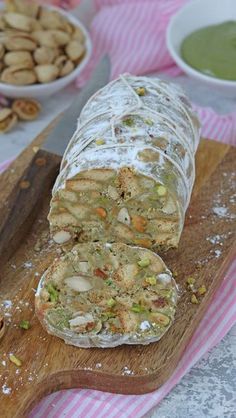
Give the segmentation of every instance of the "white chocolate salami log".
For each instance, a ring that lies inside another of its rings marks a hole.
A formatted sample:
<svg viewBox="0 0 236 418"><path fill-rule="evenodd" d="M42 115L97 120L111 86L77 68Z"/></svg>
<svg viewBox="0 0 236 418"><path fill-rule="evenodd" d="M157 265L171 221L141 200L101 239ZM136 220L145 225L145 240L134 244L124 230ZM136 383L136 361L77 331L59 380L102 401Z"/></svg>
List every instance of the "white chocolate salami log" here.
<svg viewBox="0 0 236 418"><path fill-rule="evenodd" d="M48 332L63 339L66 343L81 347L113 347L123 344L147 344L159 340L169 328L174 320L177 298L177 287L171 274L160 257L149 250L120 244L106 244L91 243L77 245L69 252L60 258L55 260L44 274L39 284L36 296L36 312L42 324Z"/></svg>
<svg viewBox="0 0 236 418"><path fill-rule="evenodd" d="M60 173L54 186L49 219L51 231L55 241L61 243L75 239L80 242L94 241L113 242L117 241L155 249L162 248L177 247L183 226L185 212L188 206L195 177L194 155L199 141L199 122L184 94L178 87L158 79L123 75L96 93L86 104L80 116L77 129L68 146L63 159Z"/></svg>

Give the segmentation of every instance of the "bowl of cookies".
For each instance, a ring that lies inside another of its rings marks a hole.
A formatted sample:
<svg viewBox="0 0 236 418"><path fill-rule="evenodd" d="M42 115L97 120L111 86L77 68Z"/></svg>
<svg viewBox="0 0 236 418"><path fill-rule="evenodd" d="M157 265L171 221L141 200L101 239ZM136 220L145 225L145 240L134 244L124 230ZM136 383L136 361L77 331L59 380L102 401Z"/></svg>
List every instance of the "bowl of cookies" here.
<svg viewBox="0 0 236 418"><path fill-rule="evenodd" d="M89 34L84 26L76 17L65 11L53 6L42 6L29 0L14 0L5 3L5 7L1 9L0 16L0 93L10 98L27 97L44 97L52 95L69 84L81 73L91 56L92 46Z"/></svg>

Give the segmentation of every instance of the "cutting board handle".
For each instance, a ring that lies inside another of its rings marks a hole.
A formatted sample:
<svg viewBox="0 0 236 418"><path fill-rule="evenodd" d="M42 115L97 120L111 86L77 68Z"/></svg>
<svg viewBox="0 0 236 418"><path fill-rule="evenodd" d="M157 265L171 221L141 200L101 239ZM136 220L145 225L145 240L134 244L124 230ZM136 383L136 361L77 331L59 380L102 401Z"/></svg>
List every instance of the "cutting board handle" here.
<svg viewBox="0 0 236 418"><path fill-rule="evenodd" d="M43 201L43 197L46 192L52 185L58 173L61 157L47 152L43 150L39 149L29 165L18 182L14 187L7 201L8 210L4 217L1 219L0 228L0 260L7 260L15 251L21 242L26 233L30 228L39 210L39 206Z"/></svg>

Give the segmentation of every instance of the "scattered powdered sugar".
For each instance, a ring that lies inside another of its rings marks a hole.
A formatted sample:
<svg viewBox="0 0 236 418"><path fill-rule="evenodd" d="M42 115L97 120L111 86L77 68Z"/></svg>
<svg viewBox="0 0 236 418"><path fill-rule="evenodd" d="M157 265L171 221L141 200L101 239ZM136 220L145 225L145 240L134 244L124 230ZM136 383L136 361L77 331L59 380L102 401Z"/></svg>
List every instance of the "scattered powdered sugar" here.
<svg viewBox="0 0 236 418"><path fill-rule="evenodd" d="M122 375L134 375L134 372L131 370L126 366L124 366L122 373Z"/></svg>
<svg viewBox="0 0 236 418"><path fill-rule="evenodd" d="M102 364L100 363L96 363L95 367L97 368L101 368L102 366Z"/></svg>
<svg viewBox="0 0 236 418"><path fill-rule="evenodd" d="M236 201L236 193L232 195L231 196L229 200L230 203L235 203Z"/></svg>
<svg viewBox="0 0 236 418"><path fill-rule="evenodd" d="M8 325L11 321L12 314L11 311L13 306L13 302L10 300L4 300L0 303L0 307L5 318L7 318L6 324L7 323Z"/></svg>
<svg viewBox="0 0 236 418"><path fill-rule="evenodd" d="M216 258L220 257L221 253L222 254L221 250L218 250L218 249L214 251L215 255Z"/></svg>
<svg viewBox="0 0 236 418"><path fill-rule="evenodd" d="M2 387L2 393L5 395L9 395L11 393L12 389L5 384L3 384Z"/></svg>
<svg viewBox="0 0 236 418"><path fill-rule="evenodd" d="M215 207L213 207L213 213L218 216L221 217L227 217L229 215L228 210L228 208L221 206L223 207L217 206Z"/></svg>
<svg viewBox="0 0 236 418"><path fill-rule="evenodd" d="M224 242L233 232L229 232L222 234L218 234L211 236L207 237L206 240L210 242L210 243L214 245L218 245L222 246Z"/></svg>
<svg viewBox="0 0 236 418"><path fill-rule="evenodd" d="M208 240L210 243L215 244L219 244L221 240L221 236L219 235L214 235L216 236L208 237L205 239Z"/></svg>
<svg viewBox="0 0 236 418"><path fill-rule="evenodd" d="M6 309L11 309L12 307L12 301L10 300L4 300L2 304L2 306Z"/></svg>
<svg viewBox="0 0 236 418"><path fill-rule="evenodd" d="M31 269L33 266L32 262L28 261L24 263L23 262L23 267L29 269Z"/></svg>

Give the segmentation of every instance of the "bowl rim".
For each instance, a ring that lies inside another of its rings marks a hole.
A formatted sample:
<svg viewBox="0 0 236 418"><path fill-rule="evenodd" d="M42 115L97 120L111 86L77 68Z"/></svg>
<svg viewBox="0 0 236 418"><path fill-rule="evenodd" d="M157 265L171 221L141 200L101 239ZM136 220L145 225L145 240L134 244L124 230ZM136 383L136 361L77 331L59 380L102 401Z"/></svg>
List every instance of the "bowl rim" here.
<svg viewBox="0 0 236 418"><path fill-rule="evenodd" d="M60 78L47 83L36 83L28 85L17 85L6 83L0 82L0 89L4 89L7 96L7 91L11 92L13 88L17 92L24 94L24 93L30 93L33 89L35 94L40 93L43 88L55 88L55 90L62 88L74 80L78 73L82 71L88 62L91 57L92 51L92 43L90 35L84 24L80 20L80 19L68 12L56 6L52 5L43 5L42 7L50 10L54 10L66 17L71 23L73 23L80 28L85 36L86 53L84 57L80 63L74 68L72 72L67 75ZM0 10L4 9L4 4L0 4ZM65 84L61 87L62 79Z"/></svg>
<svg viewBox="0 0 236 418"><path fill-rule="evenodd" d="M236 87L236 80L230 80L222 79L215 77L209 76L195 69L185 62L181 56L176 50L173 45L172 39L173 39L174 28L177 23L180 16L188 9L190 9L198 3L201 4L204 0L196 0L186 4L177 11L171 18L168 24L166 34L166 42L168 50L170 54L176 63L182 69L188 74L190 74L196 78L200 79L208 83L213 84L216 86L225 87ZM189 34L192 32L190 30Z"/></svg>

